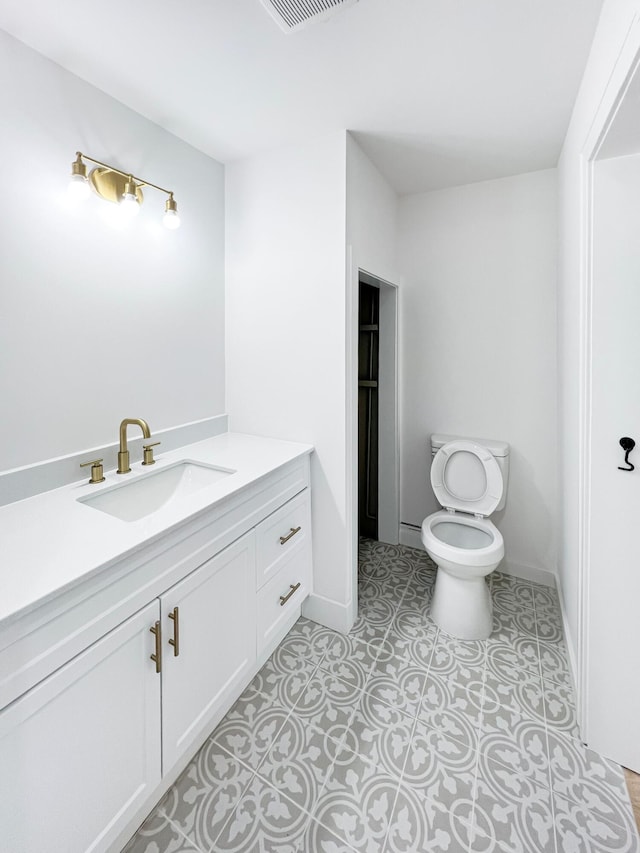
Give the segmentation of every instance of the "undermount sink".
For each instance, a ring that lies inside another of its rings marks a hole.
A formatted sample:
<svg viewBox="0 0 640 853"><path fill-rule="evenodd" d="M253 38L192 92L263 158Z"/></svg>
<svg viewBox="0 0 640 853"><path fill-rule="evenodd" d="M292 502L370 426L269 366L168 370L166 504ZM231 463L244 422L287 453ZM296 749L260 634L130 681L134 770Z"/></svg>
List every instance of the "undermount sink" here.
<svg viewBox="0 0 640 853"><path fill-rule="evenodd" d="M140 476L94 495L77 499L83 504L128 522L136 521L156 511L170 502L177 501L213 484L235 472L234 470L221 468L191 461L180 461L155 472Z"/></svg>

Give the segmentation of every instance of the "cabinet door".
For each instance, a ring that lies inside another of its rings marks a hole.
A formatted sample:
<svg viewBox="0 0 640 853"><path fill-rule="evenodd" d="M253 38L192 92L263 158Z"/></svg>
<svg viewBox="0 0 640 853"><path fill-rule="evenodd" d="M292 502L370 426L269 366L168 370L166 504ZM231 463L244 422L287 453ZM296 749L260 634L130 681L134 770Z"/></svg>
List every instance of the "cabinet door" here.
<svg viewBox="0 0 640 853"><path fill-rule="evenodd" d="M157 601L142 610L69 662L0 713L0 848L15 853L83 853L106 850L128 814L133 814L160 780L160 678L150 657L155 645L150 630L160 615Z"/></svg>
<svg viewBox="0 0 640 853"><path fill-rule="evenodd" d="M255 558L254 533L250 532L207 562L161 597L164 657L162 683L163 772L167 772L213 720L230 695L247 680L255 660Z"/></svg>

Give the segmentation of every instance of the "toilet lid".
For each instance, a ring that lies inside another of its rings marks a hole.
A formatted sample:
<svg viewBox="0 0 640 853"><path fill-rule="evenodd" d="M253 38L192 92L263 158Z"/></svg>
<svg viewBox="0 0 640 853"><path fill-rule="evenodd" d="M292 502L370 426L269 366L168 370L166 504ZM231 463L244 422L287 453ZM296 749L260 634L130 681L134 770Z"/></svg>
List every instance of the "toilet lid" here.
<svg viewBox="0 0 640 853"><path fill-rule="evenodd" d="M462 440L456 440L444 445L436 454L431 467L431 481L434 492L440 504L445 508L466 512L485 517L489 516L499 504L503 493L503 479L498 463L488 449L474 442Z"/></svg>

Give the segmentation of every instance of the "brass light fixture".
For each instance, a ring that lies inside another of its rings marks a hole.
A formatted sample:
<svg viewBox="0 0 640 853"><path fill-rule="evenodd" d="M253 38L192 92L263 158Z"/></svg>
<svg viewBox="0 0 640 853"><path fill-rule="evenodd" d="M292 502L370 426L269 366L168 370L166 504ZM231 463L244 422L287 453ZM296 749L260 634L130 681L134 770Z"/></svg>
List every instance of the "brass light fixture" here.
<svg viewBox="0 0 640 853"><path fill-rule="evenodd" d="M150 187L164 193L168 196L165 206L163 222L167 228L173 230L179 227L180 219L178 215L177 204L171 191L95 159L81 152L76 152L76 158L73 162L68 190L70 197L80 200L88 197L91 189L103 199L118 204L125 215L136 216L144 199L142 187ZM96 165L88 175L85 160Z"/></svg>

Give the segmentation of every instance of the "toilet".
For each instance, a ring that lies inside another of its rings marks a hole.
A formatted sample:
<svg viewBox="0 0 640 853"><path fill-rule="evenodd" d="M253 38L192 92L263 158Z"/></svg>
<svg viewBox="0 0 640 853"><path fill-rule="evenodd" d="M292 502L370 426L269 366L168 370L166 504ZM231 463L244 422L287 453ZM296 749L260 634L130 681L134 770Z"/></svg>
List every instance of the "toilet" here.
<svg viewBox="0 0 640 853"><path fill-rule="evenodd" d="M434 433L431 438L432 462L430 476L435 496L443 509L428 516L422 523L421 538L425 549L438 568L431 610L431 618L447 635L464 640L480 640L488 638L492 629L492 604L486 577L497 568L504 555L504 543L502 535L489 518L492 513L503 508L506 502L509 462L509 446L506 442L478 439L468 439Z"/></svg>

